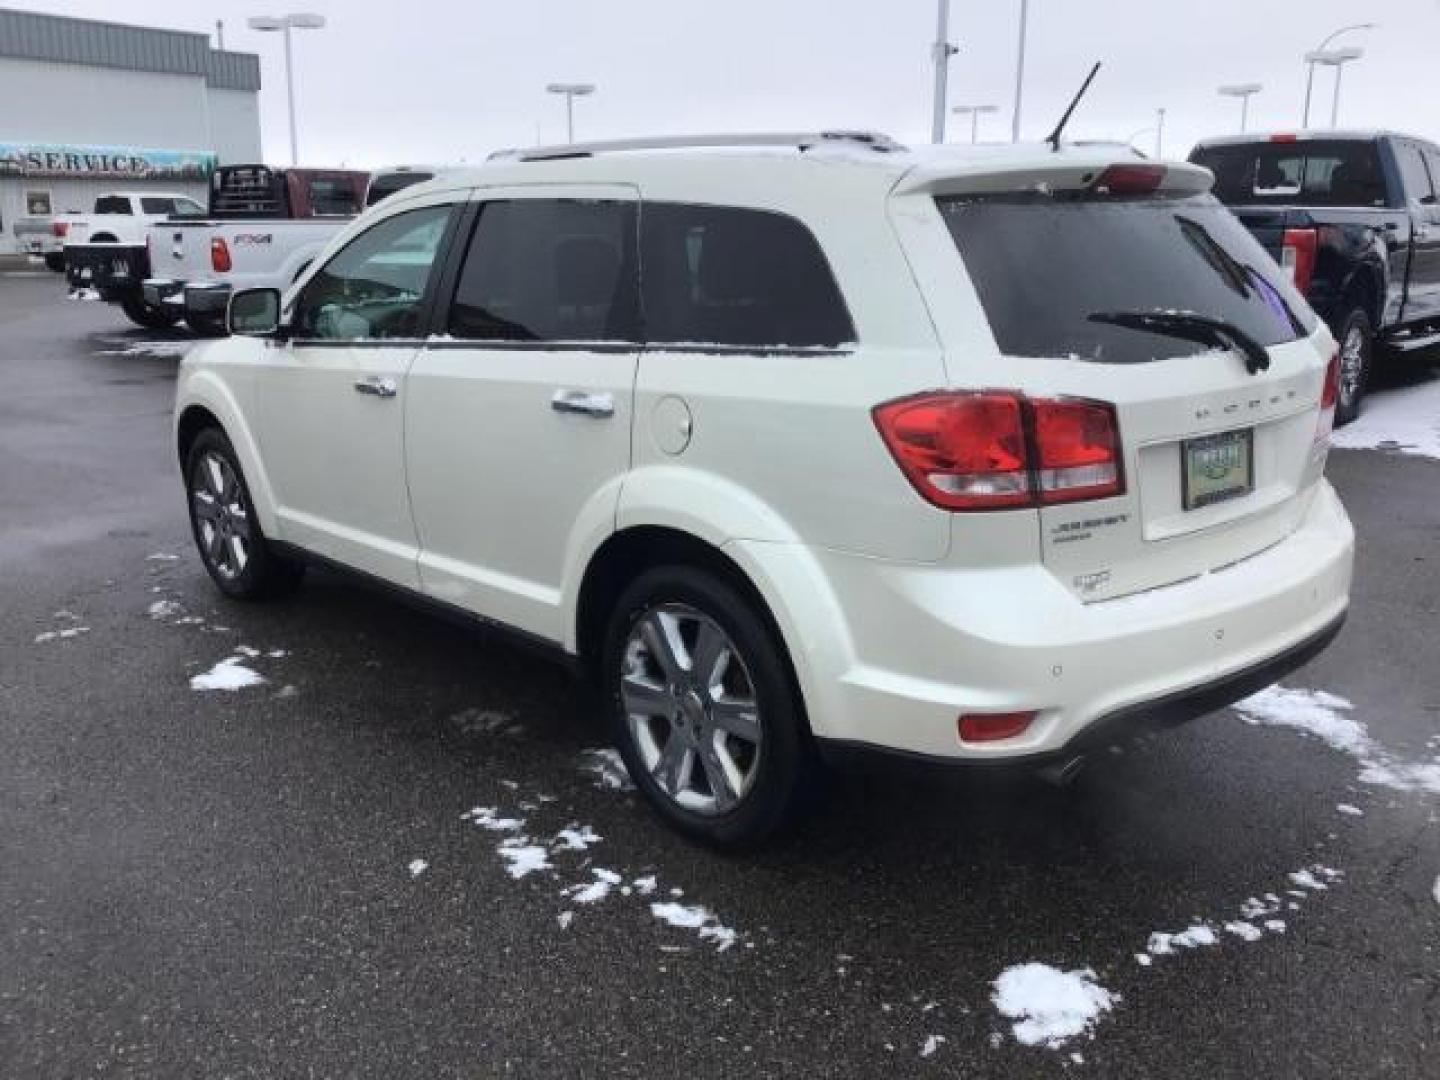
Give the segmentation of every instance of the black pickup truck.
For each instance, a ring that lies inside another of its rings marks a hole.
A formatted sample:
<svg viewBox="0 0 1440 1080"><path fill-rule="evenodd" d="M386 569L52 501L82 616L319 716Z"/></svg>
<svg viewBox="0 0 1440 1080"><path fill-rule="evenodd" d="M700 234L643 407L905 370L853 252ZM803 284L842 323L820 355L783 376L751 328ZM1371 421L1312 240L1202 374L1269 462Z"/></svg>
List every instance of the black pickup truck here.
<svg viewBox="0 0 1440 1080"><path fill-rule="evenodd" d="M1214 192L1293 276L1296 284L1341 343L1341 374L1336 424L1348 422L1358 414L1377 347L1400 353L1440 342L1440 148L1426 140L1390 132L1312 131L1209 139L1197 144L1189 159L1215 173Z"/></svg>

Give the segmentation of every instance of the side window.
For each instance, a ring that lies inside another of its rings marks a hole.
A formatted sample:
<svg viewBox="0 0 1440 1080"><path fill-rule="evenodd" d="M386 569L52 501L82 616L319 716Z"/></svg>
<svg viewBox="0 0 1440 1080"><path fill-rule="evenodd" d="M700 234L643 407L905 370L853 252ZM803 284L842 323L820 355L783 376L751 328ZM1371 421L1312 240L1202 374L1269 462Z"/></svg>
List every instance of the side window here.
<svg viewBox="0 0 1440 1080"><path fill-rule="evenodd" d="M484 204L470 243L447 321L448 333L461 339L569 342L637 341L636 207L633 203L614 201L528 199L492 201Z"/></svg>
<svg viewBox="0 0 1440 1080"><path fill-rule="evenodd" d="M1434 203L1434 192L1432 179L1428 171L1419 146L1409 142L1396 143L1396 150L1400 168L1405 195L1407 202L1429 204Z"/></svg>
<svg viewBox="0 0 1440 1080"><path fill-rule="evenodd" d="M184 198L175 200L175 213L184 216L205 216L206 212L205 208L198 203L192 200Z"/></svg>
<svg viewBox="0 0 1440 1080"><path fill-rule="evenodd" d="M131 199L126 196L103 196L96 199L94 212L98 215L132 215Z"/></svg>
<svg viewBox="0 0 1440 1080"><path fill-rule="evenodd" d="M833 347L856 340L853 324L830 268L813 234L797 220L780 213L700 205L645 203L642 212L642 300L646 342L711 344L746 347Z"/></svg>
<svg viewBox="0 0 1440 1080"><path fill-rule="evenodd" d="M358 213L360 208L354 185L347 180L328 178L314 178L309 181L309 196L313 214L317 216L352 216Z"/></svg>
<svg viewBox="0 0 1440 1080"><path fill-rule="evenodd" d="M171 214L175 212L176 200L168 198L158 198L150 197L141 199L141 207L142 213L147 215L162 214Z"/></svg>
<svg viewBox="0 0 1440 1080"><path fill-rule="evenodd" d="M438 206L404 212L381 222L346 244L310 281L295 303L292 324L295 338L316 340L339 340L412 338L419 335L421 304L452 207Z"/></svg>
<svg viewBox="0 0 1440 1080"><path fill-rule="evenodd" d="M1435 205L1440 199L1440 151L1426 147L1424 158L1427 165L1431 182L1432 194L1426 205Z"/></svg>

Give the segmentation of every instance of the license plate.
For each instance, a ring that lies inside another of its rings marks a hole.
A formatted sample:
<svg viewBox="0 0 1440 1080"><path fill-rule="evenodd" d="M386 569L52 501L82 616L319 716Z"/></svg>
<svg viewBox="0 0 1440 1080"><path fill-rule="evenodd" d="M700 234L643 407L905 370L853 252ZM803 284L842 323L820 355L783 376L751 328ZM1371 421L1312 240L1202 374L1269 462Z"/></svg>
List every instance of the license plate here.
<svg viewBox="0 0 1440 1080"><path fill-rule="evenodd" d="M1181 454L1183 503L1184 510L1193 510L1247 495L1253 491L1253 429L1243 429L1183 441Z"/></svg>

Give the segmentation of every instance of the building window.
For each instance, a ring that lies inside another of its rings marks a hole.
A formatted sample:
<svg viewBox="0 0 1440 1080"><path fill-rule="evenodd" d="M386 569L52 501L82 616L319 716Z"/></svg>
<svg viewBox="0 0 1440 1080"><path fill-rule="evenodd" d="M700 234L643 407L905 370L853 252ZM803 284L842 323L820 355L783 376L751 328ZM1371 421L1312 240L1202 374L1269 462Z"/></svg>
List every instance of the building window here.
<svg viewBox="0 0 1440 1080"><path fill-rule="evenodd" d="M28 216L36 216L47 217L53 214L51 193L47 191L30 190L25 193L26 212Z"/></svg>

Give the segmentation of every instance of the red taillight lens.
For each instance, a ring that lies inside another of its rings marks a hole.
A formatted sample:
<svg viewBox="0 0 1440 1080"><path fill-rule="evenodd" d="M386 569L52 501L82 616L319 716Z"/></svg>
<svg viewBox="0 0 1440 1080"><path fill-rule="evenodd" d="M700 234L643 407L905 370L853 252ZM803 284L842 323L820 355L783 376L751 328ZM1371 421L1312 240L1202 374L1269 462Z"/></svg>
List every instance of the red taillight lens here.
<svg viewBox="0 0 1440 1080"><path fill-rule="evenodd" d="M976 510L1029 505L1031 496L1022 403L1018 396L1010 393L946 393L903 399L879 406L874 413L876 425L902 470L924 497L939 507L954 510Z"/></svg>
<svg viewBox="0 0 1440 1080"><path fill-rule="evenodd" d="M1332 355L1327 366L1322 393L1321 410L1333 410L1337 404L1339 387L1340 363L1340 356L1338 351Z"/></svg>
<svg viewBox="0 0 1440 1080"><path fill-rule="evenodd" d="M962 714L958 721L958 735L963 742L992 742L1016 737L1026 731L1037 715L1035 711L983 714Z"/></svg>
<svg viewBox="0 0 1440 1080"><path fill-rule="evenodd" d="M212 268L215 272L224 273L229 272L232 268L231 256L225 240L220 237L213 237L210 244Z"/></svg>
<svg viewBox="0 0 1440 1080"><path fill-rule="evenodd" d="M1032 399L1030 403L1034 422L1039 498L1042 503L1055 503L1107 497L1119 494L1122 489L1121 460L1117 422L1113 405L1093 401Z"/></svg>
<svg viewBox="0 0 1440 1080"><path fill-rule="evenodd" d="M1118 195L1145 194L1153 193L1160 188L1166 174L1166 167L1161 164L1113 164L1104 169L1091 185L1092 190Z"/></svg>
<svg viewBox="0 0 1440 1080"><path fill-rule="evenodd" d="M53 235L59 238L64 238L68 235L69 226L68 222L56 220L51 222L51 230Z"/></svg>
<svg viewBox="0 0 1440 1080"><path fill-rule="evenodd" d="M905 475L928 502L947 510L966 511L1026 507L1120 495L1124 490L1121 446L1114 407L1105 403L1074 399L1034 399L1009 391L937 392L887 403L873 410L877 428Z"/></svg>
<svg viewBox="0 0 1440 1080"><path fill-rule="evenodd" d="M1281 265L1290 272L1297 290L1303 293L1307 290L1311 282L1315 268L1318 243L1318 230L1311 229L1286 229L1283 234Z"/></svg>
<svg viewBox="0 0 1440 1080"><path fill-rule="evenodd" d="M1273 143L1294 143L1298 141L1298 136L1294 133L1282 133L1273 133L1268 140Z"/></svg>

